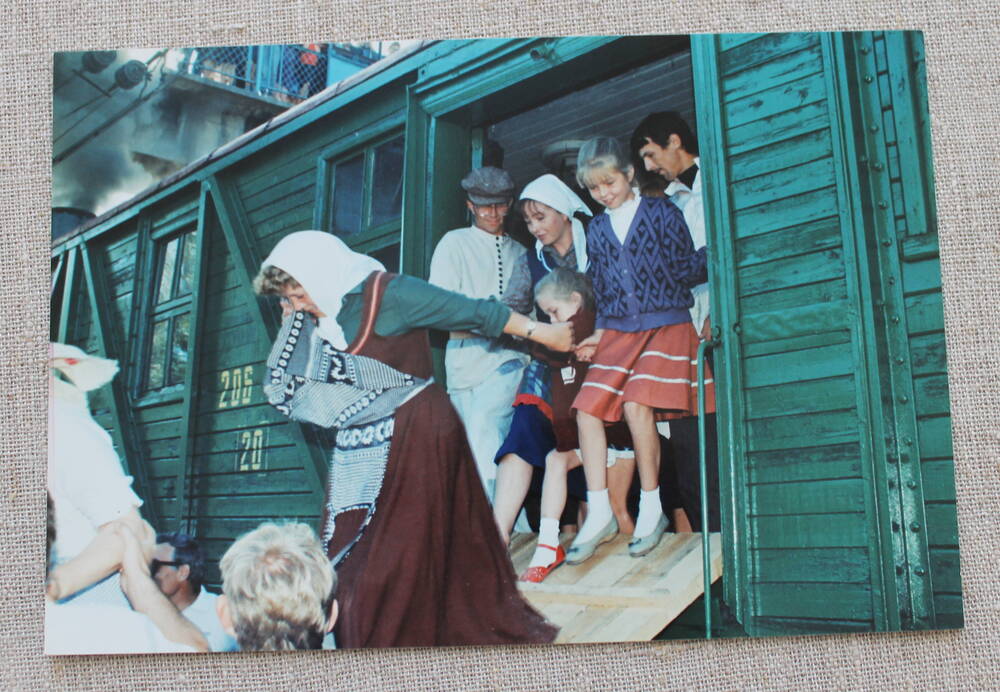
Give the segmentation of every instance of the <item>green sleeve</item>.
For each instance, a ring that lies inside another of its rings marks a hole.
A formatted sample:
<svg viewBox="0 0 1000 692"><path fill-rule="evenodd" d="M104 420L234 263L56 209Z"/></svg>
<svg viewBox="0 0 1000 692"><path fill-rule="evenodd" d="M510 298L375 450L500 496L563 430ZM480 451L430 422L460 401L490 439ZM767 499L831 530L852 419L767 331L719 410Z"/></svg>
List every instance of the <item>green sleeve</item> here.
<svg viewBox="0 0 1000 692"><path fill-rule="evenodd" d="M460 294L435 286L417 278L405 275L397 275L387 286L375 324L375 331L382 336L392 336L401 334L413 329L431 328L449 331L470 330L493 338L500 335L511 314L510 308L493 299L482 300L469 298ZM359 328L363 305L362 286L360 285L346 295L337 318L349 342L355 336Z"/></svg>

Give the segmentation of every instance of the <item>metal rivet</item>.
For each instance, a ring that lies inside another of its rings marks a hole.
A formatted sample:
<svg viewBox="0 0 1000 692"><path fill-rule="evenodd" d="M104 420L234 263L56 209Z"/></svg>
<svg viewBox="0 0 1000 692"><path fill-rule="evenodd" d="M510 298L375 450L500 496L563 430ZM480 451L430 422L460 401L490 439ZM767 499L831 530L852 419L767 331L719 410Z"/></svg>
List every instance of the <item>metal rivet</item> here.
<svg viewBox="0 0 1000 692"><path fill-rule="evenodd" d="M895 315L894 315L889 319L895 324L899 324L900 320L899 316Z"/></svg>
<svg viewBox="0 0 1000 692"><path fill-rule="evenodd" d="M904 437L903 440L904 445L908 446L912 446L913 444L913 439L909 437Z"/></svg>
<svg viewBox="0 0 1000 692"><path fill-rule="evenodd" d="M899 403L904 404L908 402L909 400L908 396L904 395L902 395L898 397Z"/></svg>
<svg viewBox="0 0 1000 692"><path fill-rule="evenodd" d="M866 46L867 47L862 47L860 50L861 53L867 55L870 51L871 49Z"/></svg>
<svg viewBox="0 0 1000 692"><path fill-rule="evenodd" d="M874 80L874 78L870 75L865 75L864 80L865 82L871 84Z"/></svg>
<svg viewBox="0 0 1000 692"><path fill-rule="evenodd" d="M878 207L883 210L887 208L888 208L888 203L885 201L879 201L878 203Z"/></svg>
<svg viewBox="0 0 1000 692"><path fill-rule="evenodd" d="M873 170L878 171L882 171L884 167L882 166L884 165L878 162L874 162L871 166Z"/></svg>
<svg viewBox="0 0 1000 692"><path fill-rule="evenodd" d="M895 277L890 276L887 280L889 285L894 285L896 281Z"/></svg>
<svg viewBox="0 0 1000 692"><path fill-rule="evenodd" d="M894 532L898 532L900 529L900 524L896 521L892 521L891 525Z"/></svg>
<svg viewBox="0 0 1000 692"><path fill-rule="evenodd" d="M921 577L925 575L927 571L923 568L918 567L914 570L914 574Z"/></svg>
<svg viewBox="0 0 1000 692"><path fill-rule="evenodd" d="M882 241L882 245L886 247L890 247L892 245L892 241L887 239Z"/></svg>
<svg viewBox="0 0 1000 692"><path fill-rule="evenodd" d="M909 527L912 532L918 532L920 531L922 527L921 527L920 523L916 522L912 522Z"/></svg>
<svg viewBox="0 0 1000 692"><path fill-rule="evenodd" d="M917 488L917 484L915 481L911 480L906 484L909 489L915 489Z"/></svg>
<svg viewBox="0 0 1000 692"><path fill-rule="evenodd" d="M901 365L905 363L905 359L902 357L898 356L894 359L896 363Z"/></svg>

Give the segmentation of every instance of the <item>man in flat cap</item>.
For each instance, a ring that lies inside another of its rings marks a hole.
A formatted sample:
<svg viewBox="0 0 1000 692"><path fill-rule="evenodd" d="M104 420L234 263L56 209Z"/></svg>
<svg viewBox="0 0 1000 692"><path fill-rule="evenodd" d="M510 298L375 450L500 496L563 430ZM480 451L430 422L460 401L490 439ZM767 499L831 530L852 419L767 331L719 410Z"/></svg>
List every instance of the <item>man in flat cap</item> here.
<svg viewBox="0 0 1000 692"><path fill-rule="evenodd" d="M439 242L432 257L429 282L476 299L494 298L503 300L515 265L526 250L504 232L504 219L513 201L514 183L507 171L489 166L473 170L460 182L467 195L466 205L472 216L472 225L447 232ZM494 457L508 430L513 411L512 404L527 358L523 352L510 348L511 343L467 332L451 332L446 351L446 366L448 393L465 426L473 454L488 497L492 500L496 473Z"/></svg>

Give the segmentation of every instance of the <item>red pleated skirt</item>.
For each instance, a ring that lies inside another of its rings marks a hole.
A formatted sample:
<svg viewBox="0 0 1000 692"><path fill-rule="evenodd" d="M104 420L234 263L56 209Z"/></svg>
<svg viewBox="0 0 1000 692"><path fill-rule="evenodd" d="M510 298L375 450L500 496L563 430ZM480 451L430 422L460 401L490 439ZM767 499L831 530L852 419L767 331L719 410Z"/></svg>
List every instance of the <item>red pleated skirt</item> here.
<svg viewBox="0 0 1000 692"><path fill-rule="evenodd" d="M690 321L640 332L632 333L608 329L604 332L579 393L574 400L573 407L608 422L622 420L624 402L632 401L654 408L658 420L698 415L697 388L697 362L698 336ZM715 390L711 370L705 363L705 413L715 413Z"/></svg>

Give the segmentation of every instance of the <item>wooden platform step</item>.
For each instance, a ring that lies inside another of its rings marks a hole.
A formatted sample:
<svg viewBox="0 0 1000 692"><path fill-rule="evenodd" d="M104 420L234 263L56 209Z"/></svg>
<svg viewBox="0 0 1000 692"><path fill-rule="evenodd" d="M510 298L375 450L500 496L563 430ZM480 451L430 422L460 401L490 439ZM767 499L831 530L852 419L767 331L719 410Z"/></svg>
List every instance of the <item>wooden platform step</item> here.
<svg viewBox="0 0 1000 692"><path fill-rule="evenodd" d="M667 533L654 551L641 558L631 558L627 551L628 535L621 535L599 547L594 556L582 564L575 566L564 564L552 572L541 585L519 582L522 593L544 616L561 628L557 642L601 642L651 640L703 593L701 534L675 534ZM515 534L511 541L511 556L518 576L525 570L534 550L536 538L535 534ZM721 535L715 532L710 536L712 582L716 581L722 573ZM564 534L560 541L567 549L574 536Z"/></svg>

